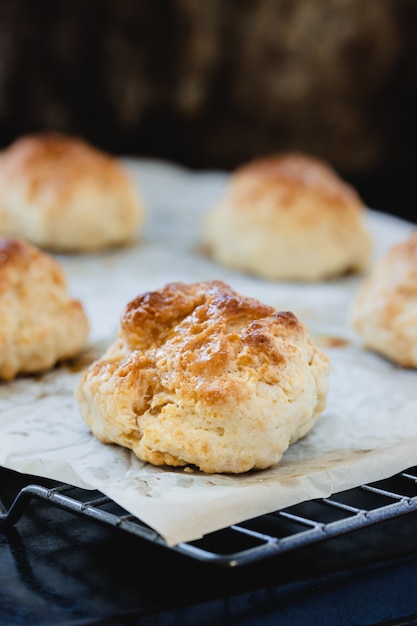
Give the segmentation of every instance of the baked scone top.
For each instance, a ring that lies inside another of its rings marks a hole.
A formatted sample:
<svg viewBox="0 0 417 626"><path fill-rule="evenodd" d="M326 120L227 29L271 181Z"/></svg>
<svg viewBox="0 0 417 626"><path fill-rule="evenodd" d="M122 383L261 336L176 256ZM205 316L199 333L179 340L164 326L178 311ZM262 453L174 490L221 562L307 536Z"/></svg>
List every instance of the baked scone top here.
<svg viewBox="0 0 417 626"><path fill-rule="evenodd" d="M250 469L263 469L277 463L289 445L307 433L326 406L328 359L312 342L305 326L290 312L281 312L252 298L242 296L221 281L208 281L193 284L171 283L159 290L143 294L128 303L122 315L117 339L107 352L84 373L76 393L82 414L94 434L105 443L113 442L131 448L140 459L158 465L183 466L191 463L206 472L244 472Z"/></svg>
<svg viewBox="0 0 417 626"><path fill-rule="evenodd" d="M349 184L342 180L333 168L326 162L316 157L298 153L278 154L256 159L240 167L231 175L230 188L230 194L235 200L235 207L239 210L252 209L263 194L273 195L276 201L275 208L290 209L300 198L305 198L306 194L311 196L311 207L313 220L317 218L317 202L321 209L328 207L339 208L354 206L364 209L364 204L356 190Z"/></svg>
<svg viewBox="0 0 417 626"><path fill-rule="evenodd" d="M124 174L118 167L114 168L114 159L81 139L53 132L24 136L17 139L0 155L1 169L5 181L14 184L24 184L31 182L27 189L27 200L33 200L46 185L51 195L65 201L66 194L71 193L71 188L86 177L93 177L106 187L114 184L114 180L124 180Z"/></svg>
<svg viewBox="0 0 417 626"><path fill-rule="evenodd" d="M279 371L292 356L286 339L296 340L305 334L305 328L292 312L279 312L255 299L237 295L220 280L189 285L178 283L168 284L163 290L144 294L128 304L121 318L121 332L128 350L157 351L163 349L164 359L158 364L170 380L171 385L180 387L182 396L196 402L201 400L206 404L228 403L244 399L243 390L239 383L239 373L246 371L261 377L270 384L279 382ZM278 335L281 343L276 341Z"/></svg>
<svg viewBox="0 0 417 626"><path fill-rule="evenodd" d="M0 238L0 296L9 290L18 289L28 272L36 266L38 275L59 289L66 289L67 286L65 274L61 266L56 262L55 258L42 252L32 245L22 239L10 238Z"/></svg>

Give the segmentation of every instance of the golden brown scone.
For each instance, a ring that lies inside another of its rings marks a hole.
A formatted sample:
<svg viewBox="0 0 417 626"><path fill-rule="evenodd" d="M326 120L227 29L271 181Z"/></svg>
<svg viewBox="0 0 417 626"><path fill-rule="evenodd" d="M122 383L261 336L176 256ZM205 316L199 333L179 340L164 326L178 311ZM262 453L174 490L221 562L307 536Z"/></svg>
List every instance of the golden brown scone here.
<svg viewBox="0 0 417 626"><path fill-rule="evenodd" d="M53 366L60 360L75 356L84 348L88 334L88 322L82 305L79 301L69 299L65 275L61 265L50 255L21 239L0 239L0 379L11 380L19 374L39 372Z"/></svg>
<svg viewBox="0 0 417 626"><path fill-rule="evenodd" d="M325 407L328 387L328 359L313 343L305 326L290 312L280 312L256 300L240 295L220 280L190 284L172 283L157 291L142 294L128 304L122 315L118 337L105 354L85 371L75 393L82 415L96 437L106 443L116 443L131 449L139 459L157 465L184 466L190 464L207 473L225 472L240 473L253 469L265 469L277 463L287 448L310 430Z"/></svg>
<svg viewBox="0 0 417 626"><path fill-rule="evenodd" d="M0 232L3 236L22 237L42 248L58 252L88 252L131 243L138 235L145 216L143 203L132 181L117 159L91 146L81 139L54 133L22 136L0 154Z"/></svg>
<svg viewBox="0 0 417 626"><path fill-rule="evenodd" d="M368 266L371 250L371 239L364 225L365 206L354 189L342 180L330 166L319 159L300 154L280 154L255 160L239 168L232 174L224 196L218 204L208 211L203 224L203 238L214 259L226 266L273 280L320 281L351 271L360 273Z"/></svg>
<svg viewBox="0 0 417 626"><path fill-rule="evenodd" d="M408 238L394 246L375 264L367 278L363 281L352 305L351 320L353 327L361 337L365 347L382 355L404 367L417 368L417 229Z"/></svg>

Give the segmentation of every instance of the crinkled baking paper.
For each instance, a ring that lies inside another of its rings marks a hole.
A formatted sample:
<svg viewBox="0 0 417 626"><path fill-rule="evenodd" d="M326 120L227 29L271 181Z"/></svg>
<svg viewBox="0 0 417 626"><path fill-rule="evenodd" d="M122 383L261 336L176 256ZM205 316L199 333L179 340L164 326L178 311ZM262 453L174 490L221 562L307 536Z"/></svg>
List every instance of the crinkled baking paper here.
<svg viewBox="0 0 417 626"><path fill-rule="evenodd" d="M147 206L147 221L141 239L132 247L98 254L58 256L67 274L70 294L83 302L91 324L90 345L77 364L63 365L47 373L0 384L0 465L16 471L59 480L82 488L99 490L158 532L168 545L194 540L208 533L265 513L384 478L417 464L417 371L402 369L380 357L364 350L349 325L348 312L362 277L349 277L314 285L265 281L221 267L204 254L201 244L201 219L221 194L228 177L222 172L194 173L170 164L156 161L125 159L124 163L140 187ZM153 467L138 460L129 450L99 442L90 432L80 414L74 395L74 390L83 369L113 341L118 328L120 315L126 303L142 292L159 288L171 280L190 282L220 278L244 295L255 297L282 310L292 310L307 326L313 338L330 357L330 386L327 408L310 433L288 449L280 463L271 469L239 475L206 475L197 471ZM368 210L366 220L375 242L374 260L407 236L415 226L397 218Z"/></svg>

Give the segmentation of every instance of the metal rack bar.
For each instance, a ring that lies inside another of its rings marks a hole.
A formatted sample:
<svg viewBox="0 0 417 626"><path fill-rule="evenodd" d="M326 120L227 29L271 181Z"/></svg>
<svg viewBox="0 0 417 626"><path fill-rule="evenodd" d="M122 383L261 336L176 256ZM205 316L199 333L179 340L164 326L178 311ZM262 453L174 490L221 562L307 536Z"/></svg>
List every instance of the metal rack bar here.
<svg viewBox="0 0 417 626"><path fill-rule="evenodd" d="M89 492L63 483L49 488L36 484L25 485L17 494L9 508L0 513L0 525L13 525L18 522L33 499L46 502L63 510L92 519L100 523L116 527L144 539L164 546L198 560L211 562L221 566L234 567L253 562L340 535L353 532L364 527L397 517L417 510L417 468L412 468L384 481L367 485L325 498L314 500L258 517L210 534L197 541L185 543L169 548L159 534L98 491ZM322 514L325 509L334 511L342 517L327 522ZM381 501L376 505L371 505L369 496L377 496ZM415 491L411 496L406 494L411 483ZM312 505L316 507L314 514L307 509ZM396 489L388 487L395 481ZM112 507L118 512L106 510Z"/></svg>

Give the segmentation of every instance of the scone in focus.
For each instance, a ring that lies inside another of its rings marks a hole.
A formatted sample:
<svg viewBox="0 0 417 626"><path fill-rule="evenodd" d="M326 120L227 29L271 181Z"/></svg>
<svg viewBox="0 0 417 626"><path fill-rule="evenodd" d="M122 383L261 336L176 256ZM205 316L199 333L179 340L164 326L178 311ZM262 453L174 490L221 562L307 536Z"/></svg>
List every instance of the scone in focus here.
<svg viewBox="0 0 417 626"><path fill-rule="evenodd" d="M86 343L89 329L87 319L81 303L70 298L68 294L65 274L60 264L50 255L23 240L17 239L0 239L0 379L11 380L19 374L35 373L53 367L58 361L75 356L83 349Z"/></svg>
<svg viewBox="0 0 417 626"><path fill-rule="evenodd" d="M371 239L364 224L365 206L355 190L341 179L329 165L316 158L299 154L280 154L258 159L239 168L232 174L223 197L218 204L208 211L203 224L203 238L213 258L222 265L272 280L320 281L341 275L348 272L362 272L368 265L371 252Z"/></svg>
<svg viewBox="0 0 417 626"><path fill-rule="evenodd" d="M144 219L144 205L133 182L117 159L95 148L79 138L53 133L22 136L0 154L0 234L4 236L22 237L42 248L57 252L89 252L127 244L135 240L139 233Z"/></svg>
<svg viewBox="0 0 417 626"><path fill-rule="evenodd" d="M353 327L362 339L364 347L376 352L404 367L417 368L417 229L408 238L394 246L375 264L367 278L363 281L352 305L351 320Z"/></svg>
<svg viewBox="0 0 417 626"><path fill-rule="evenodd" d="M207 473L223 472L240 473L253 469L265 469L277 463L287 448L310 430L325 407L328 387L328 359L313 343L305 326L290 312L280 312L253 299L240 295L219 280L192 284L172 283L157 291L146 293L128 303L122 315L118 337L104 355L87 369L80 380L76 395L82 415L96 437L104 443L116 443L131 449L140 460L156 465L182 466L193 465Z"/></svg>

